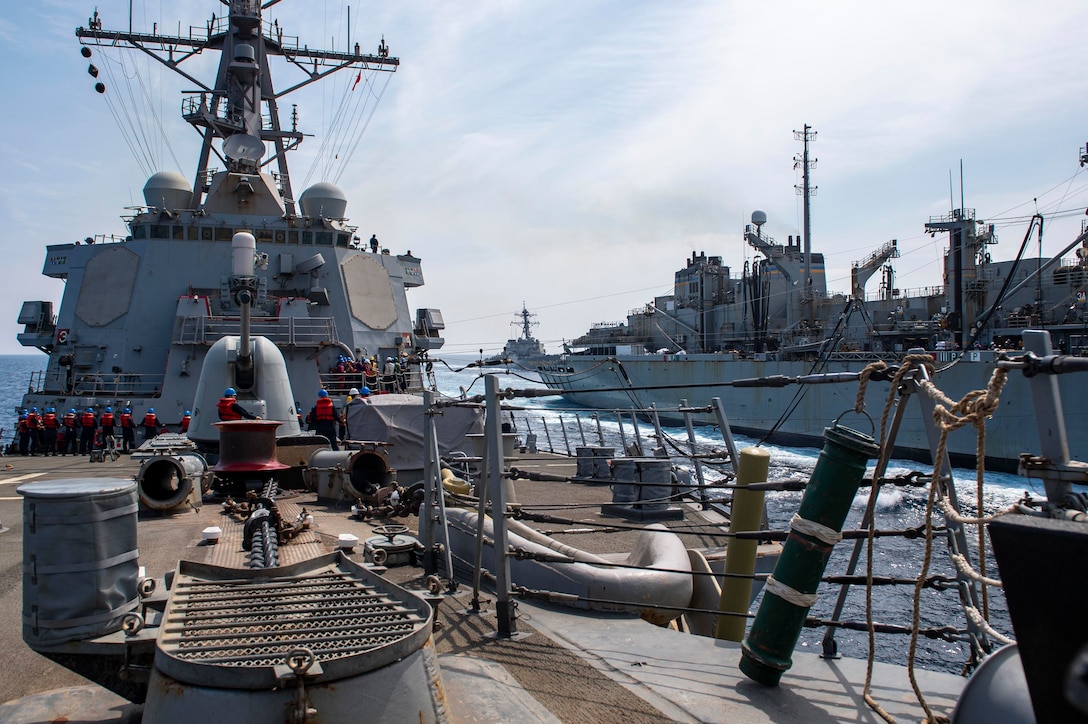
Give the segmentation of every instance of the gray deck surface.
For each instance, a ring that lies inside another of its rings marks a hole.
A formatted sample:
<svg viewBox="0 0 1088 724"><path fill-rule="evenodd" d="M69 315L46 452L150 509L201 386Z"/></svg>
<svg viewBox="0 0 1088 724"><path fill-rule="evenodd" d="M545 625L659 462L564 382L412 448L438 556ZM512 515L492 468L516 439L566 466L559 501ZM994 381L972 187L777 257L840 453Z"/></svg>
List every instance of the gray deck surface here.
<svg viewBox="0 0 1088 724"><path fill-rule="evenodd" d="M779 687L767 688L750 681L738 671L739 645L660 629L632 617L518 603L517 637L496 639L492 596L486 596L481 614L466 613L472 594L465 585L438 606L439 629L435 636L453 721L587 722L739 721L750 722L879 721L860 699L866 662L854 660L825 661L812 654L798 654ZM89 682L30 650L21 640L22 502L15 490L21 482L69 478L134 476L139 464L126 458L114 463L90 464L83 458L0 458L0 521L11 530L0 535L0 671L0 702ZM208 504L200 510L166 515L141 513L139 525L140 562L150 575L160 576L180 559L220 564L241 565L240 532L228 524L217 506ZM372 534L370 525L349 519L347 507L315 504L311 493L282 501L285 516L304 505L316 515L315 532L288 547L286 563L333 549L338 533L351 531L363 540ZM609 487L516 481L518 501L527 508L553 501L583 506L550 511L577 520L603 520L598 505L611 499ZM876 665L874 697L899 720L917 720L922 716L902 667ZM926 698L938 713L948 714L965 680L955 675L919 672ZM563 537L566 543L600 553L627 551L634 533L578 532ZM541 454L517 461L518 467L571 476L574 466L569 459ZM98 689L97 708L110 713L97 721L117 721L124 701ZM87 691L48 700L56 707L70 701L81 719L89 716ZM410 587L419 583L420 569L390 568L389 578ZM200 544L201 529L220 524L226 535L217 547ZM684 537L691 546L714 546L722 541L695 533ZM11 704L0 706L0 720L15 721ZM538 528L568 529L573 526L532 524ZM683 526L699 521L692 513ZM711 513L705 522L723 522ZM415 526L415 518L395 521Z"/></svg>

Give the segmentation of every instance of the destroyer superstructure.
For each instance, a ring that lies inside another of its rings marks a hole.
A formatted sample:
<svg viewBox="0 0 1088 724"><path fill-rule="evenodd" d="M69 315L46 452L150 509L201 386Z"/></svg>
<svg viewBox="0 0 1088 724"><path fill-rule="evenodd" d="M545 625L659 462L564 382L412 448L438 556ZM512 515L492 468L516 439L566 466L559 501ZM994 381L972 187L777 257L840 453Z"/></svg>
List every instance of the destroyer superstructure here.
<svg viewBox="0 0 1088 724"><path fill-rule="evenodd" d="M255 235L260 260L252 310L252 332L274 342L284 355L295 392L308 403L339 359L416 357L442 345L442 314L431 308L410 312L405 290L424 284L420 257L381 248L375 235L366 242L346 219L347 197L334 183L317 182L296 195L286 156L304 140L294 111L288 128L281 123L278 104L289 94L342 69L364 74L396 71L399 64L382 38L376 53L317 50L286 34L281 23L264 17L265 5L247 0L231 0L228 14L177 35L105 29L97 11L77 33L84 56L93 59L92 46L136 49L181 75L198 90L186 91L181 113L203 139L192 184L175 172L154 173L144 186L144 204L125 217L130 235L122 239L91 235L81 242L48 245L43 274L66 282L58 313L49 301L25 301L17 321L26 326L18 341L48 354L48 368L34 379L23 404L61 408L123 404L138 414L153 406L163 423L176 423L192 402L205 351L220 337L240 333L240 308L229 292L232 235L242 229ZM182 68L186 61L210 50L221 54L214 84L206 85ZM270 60L279 57L302 74L284 91L273 85ZM224 168L212 168L213 156Z"/></svg>

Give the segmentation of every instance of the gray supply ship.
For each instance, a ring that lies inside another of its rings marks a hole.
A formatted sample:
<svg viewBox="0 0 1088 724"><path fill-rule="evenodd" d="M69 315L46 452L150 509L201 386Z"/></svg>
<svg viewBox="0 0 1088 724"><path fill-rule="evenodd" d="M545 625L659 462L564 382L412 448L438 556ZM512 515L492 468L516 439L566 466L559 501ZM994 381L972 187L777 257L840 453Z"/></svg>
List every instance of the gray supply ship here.
<svg viewBox="0 0 1088 724"><path fill-rule="evenodd" d="M926 222L927 233L948 235L943 285L919 290L897 289L891 260L900 254L894 239L853 265L850 293L833 293L827 288L823 253L812 251L807 230L809 187L808 143L815 134L806 125L802 160L806 232L782 245L761 231L767 215L757 210L743 232L746 242L764 256L737 273L719 257L695 252L675 275L674 290L629 313L624 323L600 323L570 344L557 362L537 366L543 382L575 403L606 409L675 407L683 401L721 397L734 432L785 444L819 445L826 418L854 408L855 385L795 384L816 373L856 373L876 359L895 364L909 349L927 350L937 362L936 383L954 400L987 385L1002 349L1015 349L1024 328L1046 328L1062 353L1081 354L1088 346L1088 235L1083 233L1050 261L1024 257L1030 238L1042 229L1043 216L1033 216L1016 260L994 261L988 249L997 242L992 225L977 220L974 209L961 208ZM1011 380L1001 397L1001 411L987 431L986 464L996 470L1015 471L1021 449L1037 447L1026 381ZM1061 378L1073 457L1088 458L1088 389ZM896 455L927 459L931 448L917 415L899 433ZM972 465L976 452L975 436L964 434L951 437L949 451L957 464ZM878 416L888 393L888 383L869 384L866 407ZM880 271L879 294L866 298L865 283ZM770 377L776 386L747 381Z"/></svg>
<svg viewBox="0 0 1088 724"><path fill-rule="evenodd" d="M173 172L154 173L144 185L144 204L125 216L129 234L123 238L100 235L47 247L43 275L66 281L58 312L48 300L25 301L17 321L25 326L18 341L48 354L47 368L33 378L22 405L43 408L130 407L137 420L151 407L163 423L176 424L193 404L204 355L219 338L240 333L241 308L229 287L233 234L239 230L253 233L260 265L251 295L252 333L272 341L285 357L292 387L306 410L322 385L344 392L363 383L363 376L328 375L342 359L420 359L443 344L441 313L433 308L410 311L405 291L424 284L420 257L381 248L375 234L367 242L347 220L347 197L334 183L316 182L297 195L286 156L304 140L296 109L286 127L280 119L280 104L287 95L342 69L359 75L394 72L400 64L382 39L375 54L362 53L358 44L345 53L315 49L288 35L280 23L264 17L262 4L235 0L228 14L178 35L106 29L97 11L76 33L95 76L93 47L131 48L154 58L193 85L181 104L182 115L203 138L192 182ZM221 54L214 83L205 85L187 71L186 62L211 50ZM272 62L275 58L300 75L284 87L273 84ZM99 82L99 93L122 92ZM413 374L411 387L418 388L422 380Z"/></svg>

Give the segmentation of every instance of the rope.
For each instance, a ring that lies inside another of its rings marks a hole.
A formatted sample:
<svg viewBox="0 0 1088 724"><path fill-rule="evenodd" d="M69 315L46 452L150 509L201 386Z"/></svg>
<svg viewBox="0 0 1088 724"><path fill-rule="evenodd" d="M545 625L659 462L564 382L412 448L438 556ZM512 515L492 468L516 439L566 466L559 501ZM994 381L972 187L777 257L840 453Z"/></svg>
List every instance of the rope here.
<svg viewBox="0 0 1088 724"><path fill-rule="evenodd" d="M977 626L983 630L989 637L1004 645L1008 645L1016 643L1016 641L1004 635L991 627L980 611L975 607L967 605L964 609L967 617Z"/></svg>
<svg viewBox="0 0 1088 724"><path fill-rule="evenodd" d="M957 571L964 576L985 585L1003 588L1003 582L997 579L988 578L973 569L965 556L953 554L950 558Z"/></svg>
<svg viewBox="0 0 1088 724"><path fill-rule="evenodd" d="M959 514L953 506L945 499L941 499L938 503L945 518L955 523L963 525L977 525L981 526L989 523L1003 516L1011 514L1020 514L1019 504L1015 504L989 515L985 515L976 517L965 517Z"/></svg>
<svg viewBox="0 0 1088 724"><path fill-rule="evenodd" d="M819 540L829 545L834 546L842 540L843 536L841 532L807 519L801 518L798 514L794 514L789 524L791 529L797 532Z"/></svg>
<svg viewBox="0 0 1088 724"><path fill-rule="evenodd" d="M774 578L772 574L766 581L765 590L767 593L776 595L789 603L802 608L810 608L815 604L818 599L817 594L806 594L798 591Z"/></svg>
<svg viewBox="0 0 1088 724"><path fill-rule="evenodd" d="M865 409L865 399L869 378L874 372L886 370L887 364L883 361L878 361L869 364L861 371L859 379L858 390L856 398L854 411L860 415Z"/></svg>
<svg viewBox="0 0 1088 724"><path fill-rule="evenodd" d="M986 389L968 392L959 402L954 402L928 380L923 380L919 386L937 403L934 408L934 420L940 431L939 443L934 459L934 484L930 486L926 509L926 535L923 559L915 590L912 614L912 628L918 629L920 622L920 609L923 584L932 559L933 541L933 510L936 502L940 469L946 455L948 433L972 423L978 431L979 446L984 451L985 421L997 408L1001 392L1007 380L1007 372L999 368L994 370ZM929 707L918 683L914 664L917 652L918 636L915 632L911 637L908 653L908 675L915 694L926 715L926 722L936 722L938 718ZM983 466L984 455L979 455L978 466Z"/></svg>

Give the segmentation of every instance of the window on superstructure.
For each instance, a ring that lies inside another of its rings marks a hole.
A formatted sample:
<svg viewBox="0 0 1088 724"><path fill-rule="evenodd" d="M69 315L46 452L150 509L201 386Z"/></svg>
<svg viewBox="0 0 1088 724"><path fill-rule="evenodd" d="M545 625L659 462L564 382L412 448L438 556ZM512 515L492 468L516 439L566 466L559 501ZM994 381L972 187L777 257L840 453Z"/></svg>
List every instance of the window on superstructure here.
<svg viewBox="0 0 1088 724"><path fill-rule="evenodd" d="M313 232L307 231L302 231L302 245L313 245L314 241L313 236Z"/></svg>
<svg viewBox="0 0 1088 724"><path fill-rule="evenodd" d="M316 244L321 245L333 245L333 234L330 232L317 232L315 236Z"/></svg>
<svg viewBox="0 0 1088 724"><path fill-rule="evenodd" d="M258 229L256 232L256 241L261 242L271 243L273 239L273 234L272 230L266 229Z"/></svg>
<svg viewBox="0 0 1088 724"><path fill-rule="evenodd" d="M211 241L213 238L213 229L210 227L201 227L201 239L205 241Z"/></svg>
<svg viewBox="0 0 1088 724"><path fill-rule="evenodd" d="M282 244L286 242L286 232L283 230L277 230L274 235L274 239L275 243Z"/></svg>
<svg viewBox="0 0 1088 724"><path fill-rule="evenodd" d="M185 237L185 226L176 225L171 227L171 238L175 240L183 240Z"/></svg>
<svg viewBox="0 0 1088 724"><path fill-rule="evenodd" d="M234 232L232 228L228 227L216 227L214 230L214 237L216 241L229 241L232 239Z"/></svg>
<svg viewBox="0 0 1088 724"><path fill-rule="evenodd" d="M288 233L288 244L299 244L299 232L296 230L289 230Z"/></svg>
<svg viewBox="0 0 1088 724"><path fill-rule="evenodd" d="M138 225L132 228L132 233L133 239L143 239L147 238L147 227L144 225Z"/></svg>
<svg viewBox="0 0 1088 724"><path fill-rule="evenodd" d="M152 225L150 231L150 238L155 239L166 239L170 238L170 225Z"/></svg>
<svg viewBox="0 0 1088 724"><path fill-rule="evenodd" d="M190 240L198 240L200 237L200 227L191 225L186 228L188 229L187 238Z"/></svg>
<svg viewBox="0 0 1088 724"><path fill-rule="evenodd" d="M342 233L337 235L337 246L344 247L348 247L350 242L350 234Z"/></svg>

